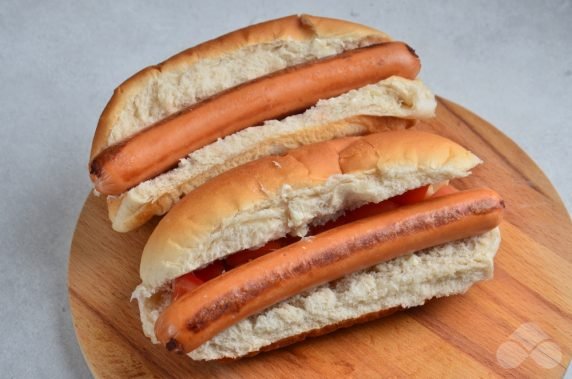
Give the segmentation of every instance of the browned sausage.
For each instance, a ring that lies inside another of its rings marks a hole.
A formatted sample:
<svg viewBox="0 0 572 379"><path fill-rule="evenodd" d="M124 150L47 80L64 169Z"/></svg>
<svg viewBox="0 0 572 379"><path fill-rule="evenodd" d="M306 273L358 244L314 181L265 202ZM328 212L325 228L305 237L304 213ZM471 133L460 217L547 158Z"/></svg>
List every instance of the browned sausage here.
<svg viewBox="0 0 572 379"><path fill-rule="evenodd" d="M247 127L259 124L265 120L273 119L305 109L313 105L320 99L333 97L353 89L376 82L394 75L414 79L420 70L420 62L412 49L400 42L389 42L353 50L333 57L291 67L233 88L195 105L182 113L162 121L146 129L127 140L108 148L95 157L90 166L91 177L97 190L104 194L117 195L145 180L152 178L174 166L181 159L193 151L217 140Z"/></svg>
<svg viewBox="0 0 572 379"><path fill-rule="evenodd" d="M171 350L190 352L223 330L245 318L305 290L402 255L467 237L481 234L497 226L501 220L504 203L497 193L489 189L475 189L456 193L428 200L335 228L310 239L300 241L243 265L207 282L174 302L161 314L155 325L156 337Z"/></svg>

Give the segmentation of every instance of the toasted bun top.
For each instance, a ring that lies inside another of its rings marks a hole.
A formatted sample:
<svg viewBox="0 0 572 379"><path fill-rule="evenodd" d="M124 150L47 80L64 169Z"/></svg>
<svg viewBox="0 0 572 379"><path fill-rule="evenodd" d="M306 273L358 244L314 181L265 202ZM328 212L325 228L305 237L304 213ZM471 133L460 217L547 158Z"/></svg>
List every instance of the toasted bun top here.
<svg viewBox="0 0 572 379"><path fill-rule="evenodd" d="M380 133L361 137L349 137L305 146L291 151L284 155L266 157L232 169L209 181L186 196L162 219L150 237L144 249L140 269L143 286L150 291L183 274L205 265L213 260L246 248L251 248L293 232L303 235L308 224L320 217L331 216L345 209L371 202L378 202L422 185L466 175L481 160L459 145L443 137L429 133L409 130Z"/></svg>
<svg viewBox="0 0 572 379"><path fill-rule="evenodd" d="M311 42L320 39L333 39L338 41L338 48L342 49L362 46L392 40L386 34L366 26L342 20L304 15L295 15L268 21L240 29L181 52L161 63L141 70L117 87L100 117L92 144L91 159L108 146L121 140L160 119L212 94L251 78L238 78L235 71L244 69L245 61L229 55L244 48L284 41ZM200 60L218 59L225 60L229 67L222 69L217 66L217 79L198 77L209 75L198 69L196 75L185 76ZM332 53L332 48L318 45L309 50L306 57L298 56L293 60L307 60ZM257 68L258 72L251 74L255 77L282 68L274 62L274 66L268 62L264 68ZM197 84L197 80L206 80L205 88L201 90L192 87L202 87L202 83ZM292 51L289 55L299 55L303 53ZM269 52L277 47L273 45L268 47ZM225 79L229 75L236 78ZM282 64L288 65L290 61Z"/></svg>

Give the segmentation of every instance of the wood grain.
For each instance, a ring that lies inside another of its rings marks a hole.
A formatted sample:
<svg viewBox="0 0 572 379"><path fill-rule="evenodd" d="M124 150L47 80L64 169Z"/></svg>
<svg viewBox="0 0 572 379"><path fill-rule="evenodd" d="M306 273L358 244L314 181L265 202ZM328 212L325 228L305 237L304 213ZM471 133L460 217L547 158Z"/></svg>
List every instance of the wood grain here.
<svg viewBox="0 0 572 379"><path fill-rule="evenodd" d="M520 148L488 123L454 103L439 98L437 117L431 121L418 124L416 128L436 132L457 141L474 152L486 162L471 177L455 182L461 188L488 186L498 191L507 201L507 217L501 228L503 241L496 259L495 279L475 286L465 295L433 300L424 306L401 312L385 318L254 357L229 363L195 363L182 356L167 353L163 347L153 345L142 334L136 302L130 302L131 291L139 283L138 270L140 253L154 223L128 234L115 233L110 229L104 199L89 195L78 221L71 248L69 264L69 295L76 334L85 357L94 375L103 378L128 377L217 377L234 378L257 377L411 377L561 377L570 361L572 352L572 229L569 217L557 193L541 171ZM554 344L544 344L535 353L536 361L529 356L514 369L502 368L498 357L507 358L507 352L517 354L520 345L505 344L516 329L527 322L542 330ZM497 349L509 346L507 351Z"/></svg>

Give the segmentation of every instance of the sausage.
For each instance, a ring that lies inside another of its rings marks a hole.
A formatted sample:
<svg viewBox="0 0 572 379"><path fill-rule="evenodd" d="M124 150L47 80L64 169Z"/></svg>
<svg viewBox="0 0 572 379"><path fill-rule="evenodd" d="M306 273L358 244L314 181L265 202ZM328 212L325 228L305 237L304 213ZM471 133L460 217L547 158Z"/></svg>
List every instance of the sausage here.
<svg viewBox="0 0 572 379"><path fill-rule="evenodd" d="M388 260L423 249L483 233L496 227L501 221L504 203L497 193L489 189L474 189L431 199L364 219L329 230L312 238L300 241L252 261L211 280L173 302L159 317L155 325L157 339L170 350L188 353L228 327L253 314L261 312L268 307L303 291Z"/></svg>
<svg viewBox="0 0 572 379"><path fill-rule="evenodd" d="M333 97L353 89L377 82L394 75L412 79L416 77L420 69L419 59L410 47L400 42L388 42L348 51L339 55L291 67L237 86L196 104L183 112L162 121L115 145L109 147L96 156L90 164L90 175L97 191L104 194L117 195L145 180L152 178L175 166L177 162L191 152L215 141L220 138L270 119L278 118L310 107L320 99Z"/></svg>

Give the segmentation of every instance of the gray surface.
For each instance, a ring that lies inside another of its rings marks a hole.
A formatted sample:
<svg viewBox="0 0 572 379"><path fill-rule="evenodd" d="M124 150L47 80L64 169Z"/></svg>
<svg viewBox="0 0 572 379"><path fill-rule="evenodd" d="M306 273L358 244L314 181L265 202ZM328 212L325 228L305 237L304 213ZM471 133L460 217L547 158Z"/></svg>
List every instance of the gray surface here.
<svg viewBox="0 0 572 379"><path fill-rule="evenodd" d="M0 288L4 289L0 307L0 372L2 377L90 377L74 336L67 299L66 273L69 244L77 217L90 186L86 171L89 147L98 116L116 85L142 66L157 62L186 47L252 22L299 12L305 12L355 20L380 28L414 46L423 60L422 77L435 92L469 108L498 127L524 148L552 180L568 207L572 206L570 163L572 100L572 1L535 2L523 1L404 2L353 1L333 6L324 1L288 5L296 2L259 1L248 6L217 1L143 4L136 1L102 1L87 3L56 1L4 1L0 2L0 172L2 197L0 201Z"/></svg>

